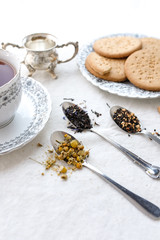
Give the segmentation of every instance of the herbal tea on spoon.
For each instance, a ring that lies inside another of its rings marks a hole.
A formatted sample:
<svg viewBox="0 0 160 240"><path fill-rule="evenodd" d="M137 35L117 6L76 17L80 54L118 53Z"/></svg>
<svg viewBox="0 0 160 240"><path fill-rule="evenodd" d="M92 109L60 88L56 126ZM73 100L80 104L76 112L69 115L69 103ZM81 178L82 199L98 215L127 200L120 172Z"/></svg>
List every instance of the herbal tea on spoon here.
<svg viewBox="0 0 160 240"><path fill-rule="evenodd" d="M135 115L133 112L131 112L125 108L118 106L113 106L110 110L110 114L114 122L123 130L129 133L141 134L145 134L146 135L150 138L154 140L156 142L160 144L160 139L151 133L146 131L146 129L142 127L142 126L139 119Z"/></svg>
<svg viewBox="0 0 160 240"><path fill-rule="evenodd" d="M94 133L98 135L110 143L126 155L135 163L137 163L147 174L148 175L153 178L156 179L160 177L160 168L149 163L144 160L132 152L125 148L121 145L113 140L109 137L107 135L107 137L102 135L98 132L94 130L89 117L88 113L81 108L77 105L70 102L63 102L62 105L62 109L65 115L71 123L76 127L73 128L77 130L75 131L82 132L83 130L87 130Z"/></svg>
<svg viewBox="0 0 160 240"><path fill-rule="evenodd" d="M124 193L132 199L139 205L154 217L159 218L160 216L160 208L155 205L154 204L139 196L122 186L107 176L95 167L91 165L91 164L87 162L86 158L88 155L88 153L87 152L83 150L84 151L84 155L83 156L80 154L81 158L82 157L80 161L77 162L83 165L82 166L86 167L96 173L106 181ZM61 143L66 143L67 148L68 147L67 151L68 151L73 148L75 153L78 153L79 151L78 147L82 147L84 145L81 143L71 135L65 132L61 131L57 131L52 133L50 138L51 142L52 145L57 154L61 155L61 151L59 151L59 145L61 145ZM66 160L67 161L68 161L67 157ZM74 142L74 146L73 144Z"/></svg>

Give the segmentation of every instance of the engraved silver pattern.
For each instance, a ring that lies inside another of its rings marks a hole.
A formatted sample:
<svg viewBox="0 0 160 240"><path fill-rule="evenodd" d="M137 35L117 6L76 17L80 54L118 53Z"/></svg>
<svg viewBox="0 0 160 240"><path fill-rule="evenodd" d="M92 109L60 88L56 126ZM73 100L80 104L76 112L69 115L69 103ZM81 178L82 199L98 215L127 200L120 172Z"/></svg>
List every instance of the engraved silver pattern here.
<svg viewBox="0 0 160 240"><path fill-rule="evenodd" d="M89 72L85 67L85 60L89 53L93 51L93 47L92 49L93 44L96 39L91 42L85 45L79 50L79 55L78 53L77 60L78 66L83 76L90 82L94 85L107 92L120 96L124 97L133 98L148 99L159 98L160 96L160 92L156 92L143 90L136 87L128 81L121 83L113 82L104 80L96 77ZM114 34L106 36L105 37L125 36L131 36L139 38L145 37L147 36L136 34L132 34L126 33L124 34Z"/></svg>

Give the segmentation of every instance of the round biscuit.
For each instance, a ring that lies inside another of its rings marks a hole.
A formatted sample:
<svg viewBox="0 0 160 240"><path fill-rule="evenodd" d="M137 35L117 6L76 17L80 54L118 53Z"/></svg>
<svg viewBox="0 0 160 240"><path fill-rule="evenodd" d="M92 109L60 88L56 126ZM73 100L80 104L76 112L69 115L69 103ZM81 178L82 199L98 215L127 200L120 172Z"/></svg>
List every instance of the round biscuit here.
<svg viewBox="0 0 160 240"><path fill-rule="evenodd" d="M160 48L160 39L153 38L147 37L145 38L141 38L142 44L142 49L147 49L145 48L150 49L155 49L159 50Z"/></svg>
<svg viewBox="0 0 160 240"><path fill-rule="evenodd" d="M89 63L88 58L86 58L85 65L88 71L95 76L102 79L115 82L124 82L126 79L126 75L124 69L125 59L108 59L109 62L111 67L111 70L107 73L103 75L102 75L98 73L91 67Z"/></svg>
<svg viewBox="0 0 160 240"><path fill-rule="evenodd" d="M103 75L107 73L111 70L111 66L107 58L101 56L95 52L91 52L87 57L87 60L92 69L95 69L93 70L101 75Z"/></svg>
<svg viewBox="0 0 160 240"><path fill-rule="evenodd" d="M151 50L146 48L141 50L137 51L128 57L125 63L125 72L129 81L134 85L139 88L146 90L153 91L160 91L160 50L158 51L154 49Z"/></svg>
<svg viewBox="0 0 160 240"><path fill-rule="evenodd" d="M135 37L123 36L117 36L119 37L115 37L103 38L98 40L94 42L93 47L93 48L95 51L96 52L102 56L110 58L122 58L127 57L135 51L141 49L142 47L142 43L140 39Z"/></svg>

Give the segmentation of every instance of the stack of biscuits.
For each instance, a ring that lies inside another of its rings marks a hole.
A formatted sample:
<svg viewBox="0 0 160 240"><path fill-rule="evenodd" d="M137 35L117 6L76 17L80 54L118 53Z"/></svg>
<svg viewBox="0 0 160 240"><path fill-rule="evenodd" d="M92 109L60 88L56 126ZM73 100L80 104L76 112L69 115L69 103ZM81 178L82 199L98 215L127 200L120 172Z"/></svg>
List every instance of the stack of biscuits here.
<svg viewBox="0 0 160 240"><path fill-rule="evenodd" d="M86 57L85 65L88 71L95 76L102 79L110 81L119 82L123 82L128 79L131 83L137 87L145 90L156 91L160 91L160 39L150 38L139 38L127 36L118 36L116 37L103 38L95 41L93 45L93 51Z"/></svg>

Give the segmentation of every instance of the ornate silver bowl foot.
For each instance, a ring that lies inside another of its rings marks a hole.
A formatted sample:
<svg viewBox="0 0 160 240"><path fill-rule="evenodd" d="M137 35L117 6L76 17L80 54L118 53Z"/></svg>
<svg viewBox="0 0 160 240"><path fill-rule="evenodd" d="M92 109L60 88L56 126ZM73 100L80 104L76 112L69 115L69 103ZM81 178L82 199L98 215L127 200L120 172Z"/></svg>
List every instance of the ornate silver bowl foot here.
<svg viewBox="0 0 160 240"><path fill-rule="evenodd" d="M24 63L27 68L29 72L28 77L31 77L36 70L36 69L33 68L30 64L26 64Z"/></svg>
<svg viewBox="0 0 160 240"><path fill-rule="evenodd" d="M54 71L56 66L55 63L51 63L48 68L47 70L50 74L53 79L57 79L57 76Z"/></svg>

